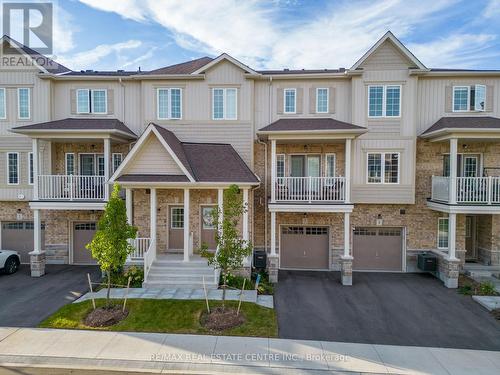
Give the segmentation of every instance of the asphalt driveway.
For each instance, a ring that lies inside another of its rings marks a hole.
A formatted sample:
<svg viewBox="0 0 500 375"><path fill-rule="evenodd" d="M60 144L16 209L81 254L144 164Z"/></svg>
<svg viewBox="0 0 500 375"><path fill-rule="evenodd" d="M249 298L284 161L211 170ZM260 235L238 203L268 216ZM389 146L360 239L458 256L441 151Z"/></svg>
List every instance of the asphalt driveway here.
<svg viewBox="0 0 500 375"><path fill-rule="evenodd" d="M31 278L29 265L22 265L17 273L10 275L0 273L0 326L25 327L33 327L64 305L73 301L89 289L86 274L90 272L93 280L97 280L101 273L96 266L46 265L46 275L40 278Z"/></svg>
<svg viewBox="0 0 500 375"><path fill-rule="evenodd" d="M446 289L438 279L426 274L362 273L353 273L353 287L345 287L340 284L340 273L335 272L280 271L275 297L279 328L279 334L281 338L322 340L378 344L423 346L480 349L485 350L500 350L500 321L496 321L487 311L469 297L458 294L456 290Z"/></svg>

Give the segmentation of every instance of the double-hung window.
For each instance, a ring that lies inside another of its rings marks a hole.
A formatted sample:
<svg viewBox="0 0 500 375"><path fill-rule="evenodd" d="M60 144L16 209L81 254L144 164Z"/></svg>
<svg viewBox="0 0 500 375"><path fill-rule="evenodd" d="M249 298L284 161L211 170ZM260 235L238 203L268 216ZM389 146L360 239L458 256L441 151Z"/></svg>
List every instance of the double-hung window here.
<svg viewBox="0 0 500 375"><path fill-rule="evenodd" d="M284 89L284 113L287 114L295 114L296 112L296 89L294 88L286 88L288 89Z"/></svg>
<svg viewBox="0 0 500 375"><path fill-rule="evenodd" d="M6 92L5 88L0 88L0 119L6 119Z"/></svg>
<svg viewBox="0 0 500 375"><path fill-rule="evenodd" d="M329 109L328 107L329 95L329 89L327 88L317 88L316 91L316 112L319 113L328 113Z"/></svg>
<svg viewBox="0 0 500 375"><path fill-rule="evenodd" d="M157 88L157 119L181 119L182 115L182 94L180 88Z"/></svg>
<svg viewBox="0 0 500 375"><path fill-rule="evenodd" d="M374 184L399 184L399 167L400 153L367 153L367 183Z"/></svg>
<svg viewBox="0 0 500 375"><path fill-rule="evenodd" d="M16 152L11 152L7 153L7 174L8 172L7 180L9 185L14 185L19 184L19 154Z"/></svg>
<svg viewBox="0 0 500 375"><path fill-rule="evenodd" d="M449 223L448 218L438 218L438 240L437 247L440 249L448 249L449 233Z"/></svg>
<svg viewBox="0 0 500 375"><path fill-rule="evenodd" d="M121 163L123 157L121 153L113 153L112 156L112 169L113 173L117 170Z"/></svg>
<svg viewBox="0 0 500 375"><path fill-rule="evenodd" d="M486 95L486 85L474 85L472 86L453 86L453 112L485 111Z"/></svg>
<svg viewBox="0 0 500 375"><path fill-rule="evenodd" d="M80 114L107 114L107 89L78 89L76 95L77 113Z"/></svg>
<svg viewBox="0 0 500 375"><path fill-rule="evenodd" d="M23 87L25 88L18 88L17 92L18 94L18 119L30 119L31 116L30 111L30 101L31 103L30 94L30 88Z"/></svg>
<svg viewBox="0 0 500 375"><path fill-rule="evenodd" d="M237 120L237 88L212 88L212 114L213 120Z"/></svg>
<svg viewBox="0 0 500 375"><path fill-rule="evenodd" d="M373 85L368 87L368 113L369 117L400 117L401 111L401 85Z"/></svg>

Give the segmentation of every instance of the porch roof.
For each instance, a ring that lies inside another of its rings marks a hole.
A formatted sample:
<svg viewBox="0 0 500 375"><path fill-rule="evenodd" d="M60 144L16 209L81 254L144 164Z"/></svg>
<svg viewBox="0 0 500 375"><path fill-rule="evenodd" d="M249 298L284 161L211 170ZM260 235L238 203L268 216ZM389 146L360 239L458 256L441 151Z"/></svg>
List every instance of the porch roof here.
<svg viewBox="0 0 500 375"><path fill-rule="evenodd" d="M500 118L488 116L479 116L475 117L471 116L455 116L451 117L442 117L435 123L420 135L420 137L435 140L441 140L460 137L475 138L496 138L500 137Z"/></svg>
<svg viewBox="0 0 500 375"><path fill-rule="evenodd" d="M136 183L149 182L171 182L175 183L180 182L190 182L186 175L165 175L143 174L126 174L117 178L116 181L121 182L132 182Z"/></svg>

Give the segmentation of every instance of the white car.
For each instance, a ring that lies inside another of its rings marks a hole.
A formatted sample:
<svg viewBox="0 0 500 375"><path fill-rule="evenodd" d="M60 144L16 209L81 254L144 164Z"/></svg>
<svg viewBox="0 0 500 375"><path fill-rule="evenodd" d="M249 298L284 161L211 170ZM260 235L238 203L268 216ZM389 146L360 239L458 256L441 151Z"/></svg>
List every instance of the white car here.
<svg viewBox="0 0 500 375"><path fill-rule="evenodd" d="M0 270L2 270L6 273L8 274L12 274L16 272L19 268L20 264L20 256L18 252L17 251L5 250L0 250Z"/></svg>

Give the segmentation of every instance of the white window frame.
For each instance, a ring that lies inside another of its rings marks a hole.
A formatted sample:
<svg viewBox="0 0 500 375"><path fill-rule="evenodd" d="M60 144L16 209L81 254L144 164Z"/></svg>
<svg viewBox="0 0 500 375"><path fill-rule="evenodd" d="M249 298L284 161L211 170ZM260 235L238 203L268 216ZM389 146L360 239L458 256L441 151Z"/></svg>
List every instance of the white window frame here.
<svg viewBox="0 0 500 375"><path fill-rule="evenodd" d="M477 112L484 112L486 109L486 105L487 89L486 85L478 84L475 85L475 96L474 111ZM481 87L484 91L484 108L478 108L478 104L476 95L479 87Z"/></svg>
<svg viewBox="0 0 500 375"><path fill-rule="evenodd" d="M34 160L33 156L33 152L29 152L28 155L28 184L30 185L34 185L34 166L33 164Z"/></svg>
<svg viewBox="0 0 500 375"><path fill-rule="evenodd" d="M175 229L182 230L183 230L185 225L184 220L184 218L182 219L183 221L183 226L181 227L173 227L174 220L173 219L174 210L182 209L183 210L183 214L182 217L184 217L184 211L184 207L180 206L174 206L170 208L170 229L177 230Z"/></svg>
<svg viewBox="0 0 500 375"><path fill-rule="evenodd" d="M283 91L283 113L286 114L296 114L297 112L297 89L295 88L285 88ZM293 92L294 94L294 110L292 111L287 111L286 104L286 93L288 92Z"/></svg>
<svg viewBox="0 0 500 375"><path fill-rule="evenodd" d="M330 95L329 88L325 87L319 87L321 88L316 88L316 113L320 113L322 114L329 113L329 97ZM326 111L320 111L319 108L319 90L326 90L326 94L327 98L326 103Z"/></svg>
<svg viewBox="0 0 500 375"><path fill-rule="evenodd" d="M7 184L10 185L19 185L20 181L20 177L19 172L20 168L19 163L19 152L7 152L6 164L7 178ZM10 178L9 173L10 173L9 166L9 157L11 154L15 154L16 156L17 164L16 162L17 178L17 182L13 183L14 182L10 182Z"/></svg>
<svg viewBox="0 0 500 375"><path fill-rule="evenodd" d="M19 87L17 90L17 97L18 119L21 120L27 120L31 119L31 88L29 87ZM28 116L26 117L21 117L20 95L21 90L22 90L28 90Z"/></svg>
<svg viewBox="0 0 500 375"><path fill-rule="evenodd" d="M453 86L452 101L452 111L455 112L470 112L470 108L471 92L471 88L472 87L463 85L461 86ZM456 110L455 107L454 102L455 104L455 93L460 89L467 89L467 108L464 110Z"/></svg>
<svg viewBox="0 0 500 375"><path fill-rule="evenodd" d="M107 114L108 112L108 104L107 102L108 98L107 93L107 89L91 89L90 92L90 110L92 114ZM93 99L94 92L98 92L99 91L103 91L104 93L104 105L105 103L104 111L102 112L96 112L94 109L94 97Z"/></svg>
<svg viewBox="0 0 500 375"><path fill-rule="evenodd" d="M0 117L0 119L4 120L7 119L7 106L6 104L7 100L6 93L6 89L3 87L1 87L0 90L0 92L3 92L3 98L4 98L3 102L0 102L0 108L4 109L3 110L4 116Z"/></svg>
<svg viewBox="0 0 500 375"><path fill-rule="evenodd" d="M437 248L441 250L448 250L449 248L449 218L447 217L439 217L438 219L437 238ZM447 229L448 227L447 236L447 242L448 246L444 247L440 246L440 238L439 234L440 230L440 223L442 220L446 220L448 222Z"/></svg>
<svg viewBox="0 0 500 375"><path fill-rule="evenodd" d="M368 118L381 118L396 119L401 118L402 108L402 84L374 84L372 85L368 85L367 92L367 110ZM399 116L387 116L386 110L387 108L387 87L399 87ZM374 116L370 115L370 87L382 87L382 116Z"/></svg>
<svg viewBox="0 0 500 375"><path fill-rule="evenodd" d="M326 153L324 158L324 162L325 166L324 167L324 176L327 177L336 177L336 154L334 153ZM328 170L328 159L329 157L333 157L333 174L332 176L328 176L327 172Z"/></svg>
<svg viewBox="0 0 500 375"><path fill-rule="evenodd" d="M284 154L276 154L276 177L278 178L282 178L278 176L278 160L281 159L282 159L283 163L283 176L281 177L287 177L286 162L286 155Z"/></svg>
<svg viewBox="0 0 500 375"><path fill-rule="evenodd" d="M372 185L382 185L380 184L389 185L396 185L400 184L401 174L401 152L384 151L380 152L381 151L370 151L366 153L366 165L365 169L366 175L366 183ZM397 154L398 156L397 182L385 182L385 154ZM369 182L368 164L369 156L373 154L377 154L381 155L381 182Z"/></svg>
<svg viewBox="0 0 500 375"><path fill-rule="evenodd" d="M75 175L75 169L77 169L75 153L65 153L65 175ZM68 173L68 156L71 155L73 156L73 173L71 174Z"/></svg>
<svg viewBox="0 0 500 375"><path fill-rule="evenodd" d="M91 106L90 89L77 89L76 92L76 99L75 97L76 103L76 113L79 114L90 114L91 112ZM86 94L88 101L88 110L86 111L80 111L78 98L79 96L79 92L86 92Z"/></svg>
<svg viewBox="0 0 500 375"><path fill-rule="evenodd" d="M158 120L178 120L182 119L183 113L182 109L183 105L183 92L182 88L178 87L158 87L156 90L156 97L157 109L156 107L157 116L156 116ZM173 90L179 90L180 94L180 117L172 117L172 98L171 91ZM167 109L167 117L160 117L160 103L159 96L161 90L165 90L168 92Z"/></svg>
<svg viewBox="0 0 500 375"><path fill-rule="evenodd" d="M238 119L238 91L239 91L237 87L213 87L211 91L212 95L212 120L218 121L225 120L234 121ZM214 108L215 102L215 98L214 91L217 90L223 90L223 118L216 118ZM227 113L227 90L235 90L235 118L228 118Z"/></svg>
<svg viewBox="0 0 500 375"><path fill-rule="evenodd" d="M111 157L112 167L112 173L114 173L116 171L123 161L123 154L121 153L112 153L112 159ZM119 165L115 168L115 156L119 156L120 157L120 161Z"/></svg>

